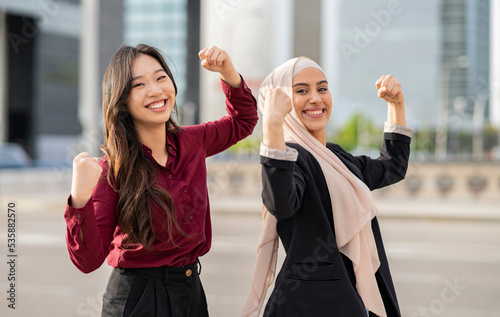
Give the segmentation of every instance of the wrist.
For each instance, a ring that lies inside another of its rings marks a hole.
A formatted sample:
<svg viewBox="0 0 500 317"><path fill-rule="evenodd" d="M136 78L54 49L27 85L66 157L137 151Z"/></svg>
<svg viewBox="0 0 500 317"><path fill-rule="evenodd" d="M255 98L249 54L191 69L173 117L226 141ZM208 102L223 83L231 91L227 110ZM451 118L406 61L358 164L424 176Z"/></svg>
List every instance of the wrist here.
<svg viewBox="0 0 500 317"><path fill-rule="evenodd" d="M72 207L77 209L82 208L87 204L91 197L92 196L87 197L87 198L80 196L75 196L72 192L70 201L71 207Z"/></svg>
<svg viewBox="0 0 500 317"><path fill-rule="evenodd" d="M241 86L242 80L240 75L234 68L233 70L226 72L220 72L219 75L222 80L227 84L234 88L238 88Z"/></svg>
<svg viewBox="0 0 500 317"><path fill-rule="evenodd" d="M87 190L82 190L82 188L77 184L73 184L71 190L70 195L71 193L71 206L75 208L80 208L84 207L92 195L92 191L88 192Z"/></svg>
<svg viewBox="0 0 500 317"><path fill-rule="evenodd" d="M404 99L403 101L393 102L388 102L388 106L390 106L396 108L404 108L405 104Z"/></svg>
<svg viewBox="0 0 500 317"><path fill-rule="evenodd" d="M280 116L264 116L262 123L263 128L264 128L271 131L278 131L276 130L282 131L283 129L283 125L284 119L279 117Z"/></svg>
<svg viewBox="0 0 500 317"><path fill-rule="evenodd" d="M286 151L286 145L284 140L283 133L269 133L271 131L266 131L268 132L264 132L263 137L262 144L271 149L279 150L282 151Z"/></svg>

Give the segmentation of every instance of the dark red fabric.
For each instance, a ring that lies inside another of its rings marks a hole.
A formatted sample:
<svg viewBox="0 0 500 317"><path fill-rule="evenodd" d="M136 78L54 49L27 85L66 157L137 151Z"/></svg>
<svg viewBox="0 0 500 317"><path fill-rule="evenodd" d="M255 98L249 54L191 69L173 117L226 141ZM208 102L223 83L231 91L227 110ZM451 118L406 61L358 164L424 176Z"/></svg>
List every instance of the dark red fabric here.
<svg viewBox="0 0 500 317"><path fill-rule="evenodd" d="M100 267L106 258L109 265L116 268L135 268L167 266L178 267L194 263L196 259L210 250L212 237L209 201L207 187L205 158L225 150L242 139L251 134L258 120L256 101L244 80L240 88L233 88L221 81L223 90L226 96L226 107L228 115L219 120L198 125L183 127L176 137L167 137L168 160L166 166L158 166L157 182L169 192L174 201L178 220L188 237L181 236L178 231L173 232L178 248L168 242L165 214L153 205L152 211L155 231L158 237L153 246L152 251L148 251L140 245L133 249L124 249L122 245L124 235L117 221L115 213L117 201L117 194L103 177L96 187L90 200L83 208L77 209L71 207L71 197L69 198L64 217L67 224L66 241L71 260L79 270L86 273L91 272ZM98 162L103 168L103 176L109 168L105 157ZM143 146L146 155L153 159L151 149ZM84 242L80 237L80 227L84 234Z"/></svg>

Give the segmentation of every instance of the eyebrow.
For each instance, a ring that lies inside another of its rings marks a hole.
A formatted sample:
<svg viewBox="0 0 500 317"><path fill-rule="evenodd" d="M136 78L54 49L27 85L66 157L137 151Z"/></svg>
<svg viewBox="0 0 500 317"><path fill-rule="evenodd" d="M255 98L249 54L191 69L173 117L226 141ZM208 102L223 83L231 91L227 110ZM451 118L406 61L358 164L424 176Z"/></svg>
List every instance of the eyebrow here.
<svg viewBox="0 0 500 317"><path fill-rule="evenodd" d="M166 71L162 68L160 68L153 72L153 74L156 74L160 72L165 72L166 74ZM135 81L136 80L145 77L142 75L138 75L140 76L133 77L131 80L131 81Z"/></svg>
<svg viewBox="0 0 500 317"><path fill-rule="evenodd" d="M300 83L300 82L295 84L291 87L302 86L310 86L309 84L305 83ZM325 83L328 84L328 81L326 80L322 80L316 83L317 86Z"/></svg>

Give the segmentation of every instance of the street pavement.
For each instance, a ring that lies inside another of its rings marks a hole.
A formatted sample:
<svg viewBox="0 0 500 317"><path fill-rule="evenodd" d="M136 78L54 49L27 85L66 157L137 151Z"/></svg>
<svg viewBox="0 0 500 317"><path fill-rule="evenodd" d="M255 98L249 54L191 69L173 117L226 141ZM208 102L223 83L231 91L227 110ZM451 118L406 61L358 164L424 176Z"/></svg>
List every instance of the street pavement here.
<svg viewBox="0 0 500 317"><path fill-rule="evenodd" d="M495 213L495 206L481 201L469 202L463 206L448 206L441 216L435 216L444 206L439 202L405 202L384 200L379 205L381 210L379 220L403 316L486 317L500 317L500 220ZM105 262L96 272L88 274L80 273L69 260L65 243L64 204L68 194L69 185L66 177L61 184L27 184L22 188L13 188L2 181L0 189L0 258L0 316L48 316L52 317L91 316L100 316L100 302L111 270ZM212 207L213 233L213 249L201 258L202 268L201 276L206 293L211 316L229 317L239 316L249 290L251 275L254 267L261 222L258 198L251 203L214 196ZM12 260L8 247L8 203L14 203L16 216L15 285L15 309L8 308L10 293L9 275L12 271L8 262ZM468 205L487 210L488 217L461 216L451 217L452 210L465 210ZM403 203L412 205L402 214L396 214L394 206L401 208ZM281 247L280 258L282 262L284 253Z"/></svg>

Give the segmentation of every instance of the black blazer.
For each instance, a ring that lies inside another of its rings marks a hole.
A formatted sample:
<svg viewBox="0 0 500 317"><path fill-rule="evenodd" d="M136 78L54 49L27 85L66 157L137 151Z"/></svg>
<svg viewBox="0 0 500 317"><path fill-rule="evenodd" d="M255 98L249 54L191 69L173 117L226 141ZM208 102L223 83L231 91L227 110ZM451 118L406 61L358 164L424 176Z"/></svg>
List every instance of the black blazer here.
<svg viewBox="0 0 500 317"><path fill-rule="evenodd" d="M297 162L277 160L261 156L263 189L262 196L264 205L277 219L277 231L287 254L277 278L274 289L265 308L264 316L269 317L339 316L344 317L366 317L366 311L355 286L356 281L351 261L347 257L340 253L336 244L330 196L324 176L317 160L307 151L298 144L286 144L299 152ZM352 156L336 144L328 143L327 147L360 179L372 190L392 184L404 179L408 165L410 137L395 133L385 133L379 159L372 159L366 156ZM377 219L371 221L381 264L376 277L388 317L401 315L383 244Z"/></svg>

